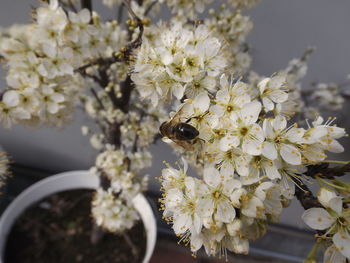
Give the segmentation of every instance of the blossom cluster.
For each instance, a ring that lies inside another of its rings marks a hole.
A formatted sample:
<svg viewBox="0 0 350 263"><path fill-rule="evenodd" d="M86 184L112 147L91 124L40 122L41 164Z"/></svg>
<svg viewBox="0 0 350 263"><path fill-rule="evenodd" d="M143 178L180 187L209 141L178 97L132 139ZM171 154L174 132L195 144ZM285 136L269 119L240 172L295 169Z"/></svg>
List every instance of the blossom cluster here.
<svg viewBox="0 0 350 263"><path fill-rule="evenodd" d="M341 109L345 101L345 100L341 93L340 92L340 86L334 83L318 83L315 90L313 92L311 96L311 99L315 101L319 106L327 110L329 110L336 111Z"/></svg>
<svg viewBox="0 0 350 263"><path fill-rule="evenodd" d="M323 207L311 208L305 211L302 217L305 223L312 228L316 230L324 231L323 235L320 237L322 242L326 243L327 249L325 253L324 260L325 263L331 262L334 263L343 263L350 260L350 209L345 201L350 197L349 193L340 195L335 191L322 186L317 195L318 200Z"/></svg>
<svg viewBox="0 0 350 263"><path fill-rule="evenodd" d="M235 8L251 8L258 3L259 3L260 0L228 0L228 2L232 4Z"/></svg>
<svg viewBox="0 0 350 263"><path fill-rule="evenodd" d="M229 73L238 76L244 75L249 67L251 62L251 58L248 52L247 44L245 43L247 35L251 32L253 25L248 16L243 15L241 11L239 10L232 12L226 5L222 5L217 13L213 8L209 12L211 17L205 20L205 23L209 29L213 31L215 36L223 43L223 49L224 55L227 60Z"/></svg>
<svg viewBox="0 0 350 263"><path fill-rule="evenodd" d="M123 63L114 63L101 65L95 61L105 62L115 58L126 45L128 38L127 30L123 30L116 21L102 22L97 14L86 9L75 12L74 8L70 11L63 8L76 2L61 2L62 6L55 0L49 2L34 10L34 22L27 25L14 26L1 32L0 45L0 53L6 62L8 87L2 95L0 105L0 118L6 128L17 122L32 125L44 125L63 126L71 117L77 102L81 102L85 111L99 125L99 132L84 126L82 130L85 135L90 135L90 141L93 147L100 151L91 172L101 178L101 188L96 192L92 207L92 213L98 225L108 230L120 232L133 226L138 217L131 200L146 188L147 176L140 180L137 176L144 169L150 166L152 157L147 148L153 142L159 126L165 115L161 104L156 110L138 99L135 92L130 94L131 105L125 104L123 85L120 80L128 78L128 65ZM101 87L96 92L96 85ZM90 90L92 95L86 94ZM128 107L127 111L122 107Z"/></svg>
<svg viewBox="0 0 350 263"><path fill-rule="evenodd" d="M102 182L108 180L108 184L98 190L95 195L95 199L92 204L92 214L98 225L110 231L117 232L121 232L132 227L139 217L134 208L132 200L138 194L145 190L147 186L147 176L143 176L141 180L136 176L143 172L143 170L150 167L152 163L152 156L148 149L155 139L155 135L158 131L161 121L165 118L165 114L161 104L156 108L151 107L151 105L137 100L137 96L132 95L133 104L127 113L115 107L105 91L101 91L96 94L96 97L90 96L84 97L84 106L88 115L99 123L102 132L96 132L85 126L81 129L84 135L89 135L91 145L100 152L96 158L95 166L90 169L91 173L102 178ZM119 127L120 136L116 136L116 130L112 130L111 134L108 132L111 127ZM117 86L113 88L117 94L121 87ZM112 75L117 71L111 71Z"/></svg>
<svg viewBox="0 0 350 263"><path fill-rule="evenodd" d="M90 136L90 143L99 152L91 172L100 178L101 184L92 201L92 214L99 226L113 232L121 232L131 228L139 217L133 206L133 198L145 189L148 177L138 178L152 163L152 156L148 148L157 138L158 129L164 123L169 126L180 123L198 134L194 139L186 140L186 134L180 139L187 142L182 144L174 137L166 139L183 158L183 167L176 169L169 165L162 172L161 181L163 194L161 204L165 218L184 242L189 244L194 254L203 246L209 255L227 256L227 250L243 254L249 252L249 242L264 235L269 222L277 222L283 210L295 196L309 167L324 162L328 152L339 153L345 150L337 140L345 136L345 130L333 124L334 117L325 121L317 114L324 109L337 110L345 103L339 92L341 86L319 83L314 91L303 91L300 80L306 73L310 49L299 59L293 59L287 66L270 77L262 76L250 69L251 58L246 40L254 25L244 11L258 3L258 0L228 0L217 10L209 10L207 19L200 20L200 15L213 0L163 0L157 1L101 0L109 8L120 5L119 11L127 10L130 15L125 24L114 21L102 22L98 14L86 8L75 12L78 0L66 1L50 0L34 11L32 24L14 26L0 31L0 59L5 62L7 87L0 95L0 121L7 127L17 122L22 124L62 126L71 118L76 104L80 102L90 118L95 121L99 130L82 126L82 134ZM344 263L349 256L350 216L348 205L350 186L341 181L323 182L318 196L319 206L308 209L302 217L311 228L324 232L319 238L328 247L324 262ZM168 4L174 16L170 20L151 25L148 16L159 9L161 3ZM193 165L197 170L199 177L190 176L187 164ZM313 122L305 121L302 128L299 120L316 114ZM177 126L169 128L168 132L185 132ZM5 167L5 159L0 154L0 168ZM169 106L175 109L167 118ZM330 191L327 186L335 186L336 190ZM119 20L124 21L120 12Z"/></svg>
<svg viewBox="0 0 350 263"><path fill-rule="evenodd" d="M319 163L326 158L326 151L337 153L342 152L343 148L337 140L345 135L345 129L332 125L333 120L324 121L320 116L306 128L299 128L296 123L288 125L287 118L279 114L280 105L288 100L288 91L285 85L286 78L282 75L276 75L262 80L255 86L250 87L240 80L234 81L222 75L220 79L220 87L215 96L210 96L205 91L192 99L187 99L179 108L180 119L193 126L199 131L199 136L192 146L196 156L190 160L198 166L203 181L187 175L186 168L179 170L170 167L162 171L162 185L164 192L163 205L165 217L172 223L175 233L183 236L184 240L191 243L191 249L194 253L203 245L209 255L222 254L225 249L239 253L247 253L249 246L248 240L258 238L264 234L268 223L277 221L287 200L294 198L295 180L299 180L307 165Z"/></svg>
<svg viewBox="0 0 350 263"><path fill-rule="evenodd" d="M159 100L168 101L174 96L179 100L185 95L192 98L204 89L210 92L215 91L216 79L220 71L226 67L226 60L222 51L222 46L218 38L212 36L210 31L205 25L184 27L182 23L175 23L169 27L165 25L161 25L157 28L153 28L150 34L146 33L141 47L138 51L136 60L133 67L134 72L132 78L141 97L151 99L153 105L157 105Z"/></svg>
<svg viewBox="0 0 350 263"><path fill-rule="evenodd" d="M19 122L31 125L37 125L42 124L56 126L61 126L72 117L73 108L79 100L79 95L86 89L84 79L76 71L79 67L95 58L107 57L124 45L125 34L115 22L100 23L97 14L92 18L90 13L86 8L77 13L71 12L66 13L57 1L52 1L48 4L36 9L34 16L35 23L24 25L14 26L2 32L0 43L0 54L4 57L8 71L6 80L9 88L3 93L0 105L0 119L5 127L9 127L14 123ZM95 23L90 23L93 18Z"/></svg>
<svg viewBox="0 0 350 263"><path fill-rule="evenodd" d="M138 220L139 216L137 212L131 204L125 205L122 199L116 197L112 191L103 191L102 189L98 189L96 193L92 202L92 215L94 216L96 224L106 229L111 232L121 232L131 228L136 220Z"/></svg>
<svg viewBox="0 0 350 263"><path fill-rule="evenodd" d="M206 5L207 5L213 2L213 0L190 0L186 1L180 0L165 0L166 3L170 8L173 14L179 19L183 19L187 17L193 19L197 18L198 13L203 13L205 10Z"/></svg>
<svg viewBox="0 0 350 263"><path fill-rule="evenodd" d="M170 8L176 19L184 20L185 19L194 19L198 18L198 15L204 12L207 6L214 2L213 0L186 0L188 1L180 0L163 0ZM227 0L227 4L232 7L236 9L247 9L251 8L257 4L260 0ZM106 1L112 1L110 0L103 0Z"/></svg>

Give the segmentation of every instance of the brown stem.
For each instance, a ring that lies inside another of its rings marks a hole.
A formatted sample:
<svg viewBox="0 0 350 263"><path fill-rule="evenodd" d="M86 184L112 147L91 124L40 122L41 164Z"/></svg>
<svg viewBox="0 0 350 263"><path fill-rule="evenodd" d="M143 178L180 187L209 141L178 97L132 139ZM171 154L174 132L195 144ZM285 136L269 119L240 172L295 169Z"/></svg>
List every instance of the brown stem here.
<svg viewBox="0 0 350 263"><path fill-rule="evenodd" d="M127 113L129 109L129 105L132 91L134 88L134 84L131 79L131 76L128 74L124 82L121 83L121 90L122 96L119 101L120 109L125 113Z"/></svg>
<svg viewBox="0 0 350 263"><path fill-rule="evenodd" d="M322 206L317 199L305 184L300 180L294 179L292 177L292 179L296 185L295 195L305 210L306 210L313 207L322 207Z"/></svg>
<svg viewBox="0 0 350 263"><path fill-rule="evenodd" d="M93 226L92 233L91 231L90 241L92 245L96 245L102 240L104 233L103 229L96 224L94 222Z"/></svg>
<svg viewBox="0 0 350 263"><path fill-rule="evenodd" d="M107 128L107 143L114 145L118 148L120 147L121 143L121 137L120 124L116 123L111 123Z"/></svg>
<svg viewBox="0 0 350 263"><path fill-rule="evenodd" d="M327 179L333 179L336 177L341 177L345 175L346 173L350 172L350 163L343 165L329 168L329 163L322 163L316 165L308 166L308 169L305 175L312 178L319 177Z"/></svg>
<svg viewBox="0 0 350 263"><path fill-rule="evenodd" d="M94 88L89 89L91 90L91 92L98 103L100 107L101 110L105 110L105 108L102 102L98 96L98 95Z"/></svg>
<svg viewBox="0 0 350 263"><path fill-rule="evenodd" d="M147 16L155 5L159 2L157 0L152 2L151 2L146 9L144 15Z"/></svg>
<svg viewBox="0 0 350 263"><path fill-rule="evenodd" d="M117 20L119 24L122 22L124 10L124 4L120 4L118 8L117 16Z"/></svg>
<svg viewBox="0 0 350 263"><path fill-rule="evenodd" d="M122 232L124 233L122 234L126 242L131 249L131 251L134 257L134 262L138 262L139 252L138 248L135 245L132 241L129 236L126 232Z"/></svg>

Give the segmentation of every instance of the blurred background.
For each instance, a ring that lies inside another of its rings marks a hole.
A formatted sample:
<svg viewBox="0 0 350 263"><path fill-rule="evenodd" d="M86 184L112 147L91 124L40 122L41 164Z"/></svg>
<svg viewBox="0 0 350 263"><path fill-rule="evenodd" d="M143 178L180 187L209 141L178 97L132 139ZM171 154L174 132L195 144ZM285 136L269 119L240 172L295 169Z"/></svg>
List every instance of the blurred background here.
<svg viewBox="0 0 350 263"><path fill-rule="evenodd" d="M342 83L346 82L346 77L350 72L350 35L349 31L350 19L349 13L350 7L350 1L346 0L261 0L260 4L248 12L254 23L254 28L247 41L252 47L253 69L259 73L268 76L277 71L284 68L291 59L300 57L306 48L310 46L316 46L316 50L311 56L308 73L303 82L305 89L310 88L313 81ZM0 144L10 155L19 175L36 178L65 171L87 169L93 164L96 153L90 146L88 138L81 135L81 126L89 123L89 119L81 112L77 110L74 122L62 130L45 128L35 129L15 127L8 131L0 126ZM302 241L308 242L312 239L295 229L307 228L296 215L301 215L303 210L296 201L282 216L281 226L273 226L277 229L276 235L282 233L279 238L284 239L290 234L296 241L294 245L304 246L300 249L300 253L305 253L305 247ZM30 11L32 6L37 6L37 0L1 0L0 7L0 26L6 27L16 23L27 23L30 19ZM172 150L163 143L159 143L151 148L154 154L154 165L147 173L151 175L150 186L153 193L157 193L159 185L153 177L158 177L163 166L163 159L173 164L178 158L172 154ZM278 236L269 236L267 239L257 244L255 253L265 254L264 250L271 246L271 242L278 243ZM350 129L350 121L345 115L350 109L346 101L344 108L339 115L338 125ZM94 0L94 7L104 18L112 17L116 14L102 6L99 0ZM341 160L347 160L350 156L349 148L350 140L345 138L341 143L345 146L345 153L336 157ZM15 172L13 177L9 181L10 185L26 186L26 178L16 184L17 177ZM299 251L293 250L294 261L290 258L291 262L298 262ZM281 248L280 255L287 254L291 247L289 242L289 247ZM4 86L4 72L0 72L0 86ZM162 17L166 18L169 13L163 12ZM221 3L216 0L214 6ZM324 117L328 117L330 113L325 113Z"/></svg>

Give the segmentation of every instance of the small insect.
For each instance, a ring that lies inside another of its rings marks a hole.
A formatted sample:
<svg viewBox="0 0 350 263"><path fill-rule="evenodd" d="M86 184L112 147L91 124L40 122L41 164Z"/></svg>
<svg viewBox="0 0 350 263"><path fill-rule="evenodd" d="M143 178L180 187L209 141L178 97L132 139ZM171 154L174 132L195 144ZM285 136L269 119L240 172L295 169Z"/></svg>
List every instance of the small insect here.
<svg viewBox="0 0 350 263"><path fill-rule="evenodd" d="M199 133L199 132L196 128L191 125L187 123L190 119L187 120L187 122L181 122L180 120L180 116L183 109L183 106L173 117L170 121L162 123L159 130L161 135L168 138L177 144L181 146L186 149L189 149L192 145L194 140L198 137Z"/></svg>

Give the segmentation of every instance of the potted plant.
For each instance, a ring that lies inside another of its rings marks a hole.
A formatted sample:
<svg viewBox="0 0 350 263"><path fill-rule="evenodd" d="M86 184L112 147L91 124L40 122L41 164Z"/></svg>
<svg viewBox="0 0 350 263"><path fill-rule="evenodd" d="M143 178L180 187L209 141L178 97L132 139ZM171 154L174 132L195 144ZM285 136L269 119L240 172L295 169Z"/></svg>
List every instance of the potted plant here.
<svg viewBox="0 0 350 263"><path fill-rule="evenodd" d="M350 223L349 208L350 184L338 178L350 171L350 162L326 160L327 152L339 153L345 150L337 140L345 136L345 129L335 126L333 117L325 121L317 114L325 109L340 109L344 102L339 89L327 84L319 84L308 94L307 108L299 80L305 75L307 61L313 49L307 49L302 58L292 60L287 67L269 77L261 76L250 69L251 58L246 38L253 25L243 11L257 4L257 0L227 0L225 5L210 11L205 19L198 19L212 0L188 1L149 1L112 0L103 2L110 6L120 4L120 15L125 8L130 16L125 29L119 21L104 22L93 10L90 0L81 0L82 10L77 11L75 1L51 1L34 11L34 23L3 30L0 46L0 51L8 66L7 81L9 88L4 91L0 107L0 118L7 127L16 122L31 125L45 124L57 126L65 123L71 116L72 109L79 99L87 113L99 125L100 133L83 126L83 134L91 136L91 144L100 151L91 173L100 178L100 187L93 202L92 214L98 226L108 230L122 232L131 227L136 219L132 200L145 187L145 180L137 180L136 175L151 164L151 156L147 147L157 139L158 129L164 139L182 156L183 166L175 168L168 163L160 178L163 194L161 201L164 217L184 243L189 244L193 254L203 247L208 255L227 257L227 251L244 254L249 252L249 242L264 235L270 222L277 222L283 209L287 207L293 198L297 198L306 210L302 217L308 226L317 230L315 246L304 262L315 262L319 247L326 247L325 261L343 263L350 258ZM161 2L168 4L173 15L169 21L150 24L149 12L156 12ZM314 179L320 187L317 198L306 184ZM187 174L188 163L195 167L201 178ZM315 118L313 122L303 121L307 117ZM310 107L309 98L317 102ZM101 236L97 227L94 237ZM174 111L167 114L170 107Z"/></svg>
<svg viewBox="0 0 350 263"><path fill-rule="evenodd" d="M88 171L75 171L73 172L67 172L51 176L29 187L14 200L5 211L0 220L0 253L1 257L0 262L5 262L4 259L7 237L16 220L24 211L37 202L50 195L68 190L83 189L98 189L100 185L99 177L90 175ZM138 194L132 201L136 210L139 214L144 225L147 238L147 244L146 251L142 259L142 262L149 262L155 245L156 237L156 222L151 208L148 202L142 194ZM117 247L119 244L115 244Z"/></svg>

